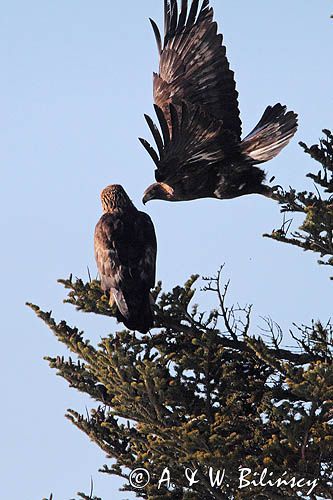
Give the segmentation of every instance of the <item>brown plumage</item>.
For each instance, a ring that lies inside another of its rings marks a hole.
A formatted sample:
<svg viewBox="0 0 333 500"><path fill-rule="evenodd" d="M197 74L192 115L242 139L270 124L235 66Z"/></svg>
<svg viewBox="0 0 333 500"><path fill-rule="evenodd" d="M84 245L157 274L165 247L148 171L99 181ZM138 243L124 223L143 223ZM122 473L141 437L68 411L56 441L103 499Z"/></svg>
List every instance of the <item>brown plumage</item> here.
<svg viewBox="0 0 333 500"><path fill-rule="evenodd" d="M146 333L153 325L153 318L151 307L150 290L155 286L155 272L157 245L154 227L150 217L145 213L137 210L122 187L118 185L110 185L102 191L101 196L102 205L104 213L97 224L95 229L94 244L96 261L101 280L101 286L104 291L110 294L110 305L117 304L118 312L117 319L125 324L129 329Z"/></svg>
<svg viewBox="0 0 333 500"><path fill-rule="evenodd" d="M161 133L148 115L144 115L157 145L157 152L144 138L140 140L156 164L155 177L157 182L148 187L144 194L144 203L152 199L162 199L170 201L180 201L208 197L223 199L254 193L273 196L274 188L264 185L265 172L256 165L274 158L288 143L297 130L297 115L280 104L268 106L258 124L246 138L241 141L241 127L234 74L229 67L222 35L217 33L217 24L213 20L213 10L209 5L209 0L203 0L199 9L199 0L192 0L190 7L187 0L181 0L180 10L177 0L165 0L165 32L163 41L157 25L151 19L160 57L159 74L154 74L154 93L155 109L160 127Z"/></svg>

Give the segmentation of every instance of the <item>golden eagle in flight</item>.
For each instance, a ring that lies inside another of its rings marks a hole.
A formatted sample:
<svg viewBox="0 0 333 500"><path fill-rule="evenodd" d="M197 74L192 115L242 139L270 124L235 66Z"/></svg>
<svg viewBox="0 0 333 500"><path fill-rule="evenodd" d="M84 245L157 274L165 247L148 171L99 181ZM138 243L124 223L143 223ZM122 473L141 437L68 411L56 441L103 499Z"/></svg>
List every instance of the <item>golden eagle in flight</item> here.
<svg viewBox="0 0 333 500"><path fill-rule="evenodd" d="M117 319L125 324L127 328L145 333L153 326L153 320L150 291L155 285L155 273L157 246L154 226L149 216L145 213L137 210L122 187L116 184L106 187L101 194L101 200L104 213L96 225L94 238L95 256L97 265L101 280L101 286L104 291L110 294L110 306L116 303L118 310Z"/></svg>
<svg viewBox="0 0 333 500"><path fill-rule="evenodd" d="M188 0L182 0L180 9L177 0L165 0L165 32L163 42L157 25L151 19L160 57L159 74L154 73L154 105L161 133L148 115L144 115L156 143L157 151L144 139L139 139L156 164L155 177L157 182L148 187L144 193L143 202L155 199L178 201L197 199L206 197L224 199L255 193L273 197L274 189L264 184L265 174L257 165L273 158L286 146L297 130L297 115L279 103L266 108L260 121L247 137L241 140L241 125L234 74L229 67L222 35L217 33L217 24L213 20L213 11L208 0L203 0L199 10L199 0L193 0L189 9Z"/></svg>

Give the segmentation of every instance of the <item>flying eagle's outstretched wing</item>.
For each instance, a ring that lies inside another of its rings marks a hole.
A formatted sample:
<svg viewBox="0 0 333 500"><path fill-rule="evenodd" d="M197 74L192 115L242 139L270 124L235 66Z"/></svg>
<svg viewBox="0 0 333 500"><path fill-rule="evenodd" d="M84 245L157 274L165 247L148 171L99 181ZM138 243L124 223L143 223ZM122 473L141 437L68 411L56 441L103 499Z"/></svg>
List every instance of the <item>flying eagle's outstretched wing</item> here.
<svg viewBox="0 0 333 500"><path fill-rule="evenodd" d="M163 110L169 124L169 103L178 104L183 101L199 106L208 114L222 121L224 129L233 132L239 140L241 135L241 126L234 75L233 71L230 70L225 48L222 44L223 38L221 34L217 34L217 24L213 20L213 10L209 5L209 0L204 0L199 10L199 0L193 0L189 9L188 0L182 0L180 11L177 0L165 0L164 4L165 16L164 41L155 22L151 20L154 31L160 57L159 74L154 73L154 102Z"/></svg>
<svg viewBox="0 0 333 500"><path fill-rule="evenodd" d="M227 157L239 151L239 144L235 139L234 134L223 130L223 126L220 121L202 112L200 107L182 103L182 107L177 107L172 104L168 105L169 125L166 117L161 108L155 105L155 109L161 131L161 133L148 115L144 115L155 140L157 151L144 139L140 138L140 141L150 155L156 166L155 177L158 183L168 182L172 177L172 185L177 185L177 196L185 199L200 191L200 197L210 196L210 191L216 179L216 173L210 167L214 164L218 164Z"/></svg>
<svg viewBox="0 0 333 500"><path fill-rule="evenodd" d="M242 141L240 146L242 153L252 159L254 164L257 164L268 161L275 157L289 142L296 132L298 124L297 114L292 111L287 111L287 107L278 103L273 106L268 106L264 112L260 120L256 126Z"/></svg>
<svg viewBox="0 0 333 500"><path fill-rule="evenodd" d="M153 320L150 302L150 290L155 286L155 271L157 246L154 226L149 216L143 212L137 210L124 192L128 199L121 198L122 202L118 204L119 196L112 196L113 204L105 203L106 209L96 226L94 239L95 255L97 265L101 280L101 288L106 292L110 292L110 303L116 303L119 311L118 320L123 322L130 329L146 333L153 324ZM120 186L112 185L102 192L116 188L119 192Z"/></svg>

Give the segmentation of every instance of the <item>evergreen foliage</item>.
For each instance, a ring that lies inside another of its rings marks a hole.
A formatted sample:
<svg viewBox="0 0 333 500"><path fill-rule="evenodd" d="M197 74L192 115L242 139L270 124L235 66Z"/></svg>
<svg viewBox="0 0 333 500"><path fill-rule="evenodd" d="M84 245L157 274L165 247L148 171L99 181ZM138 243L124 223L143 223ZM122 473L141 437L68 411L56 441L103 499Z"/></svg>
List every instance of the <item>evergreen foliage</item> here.
<svg viewBox="0 0 333 500"><path fill-rule="evenodd" d="M57 323L50 312L44 312L37 306L29 304L55 335L74 354L74 358L47 357L50 366L74 388L89 395L97 404L87 417L72 409L67 411L67 418L101 448L114 462L101 468L102 473L123 477L124 481L123 491L134 491L138 497L150 500L166 499L179 500L238 499L333 498L332 472L333 438L333 370L332 365L333 327L331 323L314 322L310 325L294 326L292 333L296 347L291 350L282 347L283 332L272 320L266 319L266 339L251 327L251 306L228 306L228 283L224 283L222 267L214 278L203 278L203 291L214 295L215 308L206 314L194 302L199 277L195 274L182 286L177 286L170 292L164 293L160 282L154 291L156 328L146 336L122 329L105 337L94 347L79 329L62 321ZM292 190L277 194L283 211L302 212L306 217L299 231L289 236L285 224L269 237L319 253L324 264L333 266L333 135L328 131L324 131L326 137L316 146L301 145L307 154L320 163L322 171L308 175L318 187L317 194ZM88 282L71 278L59 281L68 291L67 302L80 311L111 317L116 317L96 279ZM285 478L304 478L308 481L319 480L315 489L309 494L309 485L300 488L250 485L239 490L239 467L247 467L259 473L266 467L277 479L285 472ZM143 489L135 489L129 482L130 472L139 467L147 469L151 475L151 482ZM226 470L226 477L220 489L211 485L209 473L210 466L214 472ZM166 468L170 469L172 486L158 488L158 482ZM190 487L184 473L186 468L197 470L196 483ZM79 498L100 500L95 497L81 493Z"/></svg>
<svg viewBox="0 0 333 500"><path fill-rule="evenodd" d="M288 236L290 225L290 221L284 221L280 229L272 231L272 234L266 236L282 242L297 246L305 250L310 250L319 254L323 260L319 260L319 264L333 266L333 135L331 131L324 129L323 132L325 136L319 143L309 147L301 141L300 145L308 155L320 164L320 168L317 174L310 173L306 176L313 180L316 193L304 191L299 193L295 189L291 188L286 192L281 192L276 195L278 200L282 205L282 212L288 212L301 213L305 215L303 223L298 230Z"/></svg>

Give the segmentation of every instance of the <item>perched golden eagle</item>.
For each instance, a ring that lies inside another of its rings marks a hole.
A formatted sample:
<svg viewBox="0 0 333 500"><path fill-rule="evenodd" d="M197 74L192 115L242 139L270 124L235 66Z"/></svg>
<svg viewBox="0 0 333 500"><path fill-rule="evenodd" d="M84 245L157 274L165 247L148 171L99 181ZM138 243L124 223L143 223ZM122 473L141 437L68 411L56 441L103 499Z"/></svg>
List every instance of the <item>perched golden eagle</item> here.
<svg viewBox="0 0 333 500"><path fill-rule="evenodd" d="M151 20L157 43L160 59L159 74L154 73L154 93L155 109L160 126L161 134L149 116L145 116L157 146L157 152L145 139L140 139L156 165L155 177L157 182L148 187L144 194L143 203L155 199L179 201L208 197L222 199L232 198L253 193L257 193L272 197L275 189L263 184L266 175L261 168L254 166L274 158L286 146L297 130L297 115L280 104L268 106L259 122L251 133L241 141L241 126L234 75L229 66L221 33L217 35L217 25L213 20L213 11L208 0L203 0L199 10L199 0L193 0L189 9L188 0L182 0L180 9L177 0L165 0L165 31L163 43L157 25Z"/></svg>
<svg viewBox="0 0 333 500"><path fill-rule="evenodd" d="M119 311L117 319L125 324L130 329L146 333L153 324L153 318L150 300L150 290L155 286L155 270L157 247L155 232L153 224L149 216L145 213L137 210L122 187L118 185L111 185L102 190L101 197L103 214L96 226L94 240L96 262L101 280L101 286L104 291L110 293L110 305L116 304Z"/></svg>

